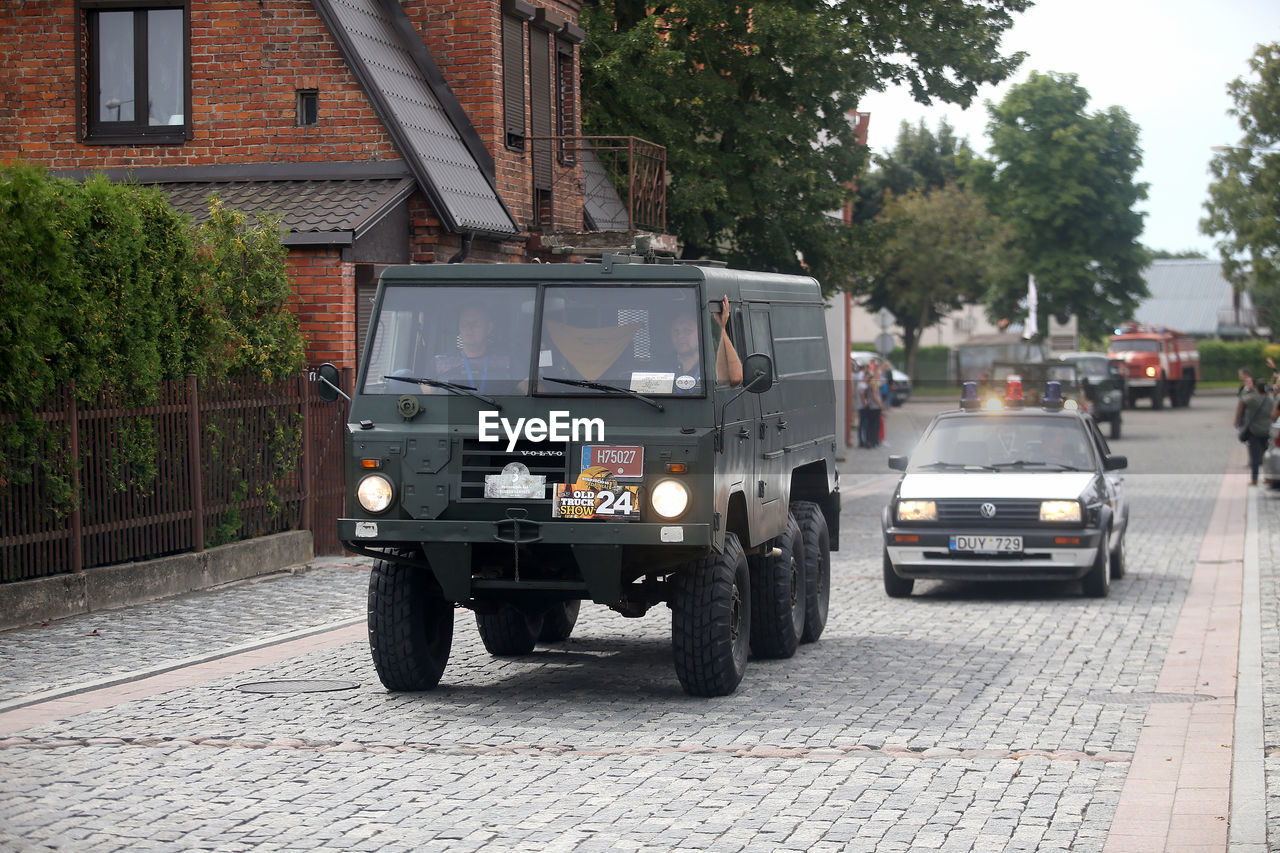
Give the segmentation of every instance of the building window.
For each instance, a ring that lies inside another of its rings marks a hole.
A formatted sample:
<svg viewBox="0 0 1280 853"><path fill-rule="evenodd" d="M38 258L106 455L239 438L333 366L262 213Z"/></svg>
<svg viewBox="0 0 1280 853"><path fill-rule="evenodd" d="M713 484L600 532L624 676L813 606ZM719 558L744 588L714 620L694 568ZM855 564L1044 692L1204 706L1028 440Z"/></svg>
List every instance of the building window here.
<svg viewBox="0 0 1280 853"><path fill-rule="evenodd" d="M187 13L183 5L138 3L130 8L84 0L87 53L85 90L87 139L93 141L185 141L189 124L189 91Z"/></svg>
<svg viewBox="0 0 1280 853"><path fill-rule="evenodd" d="M297 90L297 125L303 127L318 126L318 92L314 90Z"/></svg>

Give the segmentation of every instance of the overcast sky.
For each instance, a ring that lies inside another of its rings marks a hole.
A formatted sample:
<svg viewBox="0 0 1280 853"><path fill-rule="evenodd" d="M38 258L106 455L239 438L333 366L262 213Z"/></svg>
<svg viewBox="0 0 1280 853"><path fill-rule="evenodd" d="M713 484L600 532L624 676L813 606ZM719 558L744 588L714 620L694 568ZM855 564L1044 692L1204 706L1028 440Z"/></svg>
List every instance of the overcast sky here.
<svg viewBox="0 0 1280 853"><path fill-rule="evenodd" d="M1174 251L1197 248L1216 258L1213 240L1198 231L1209 180L1207 168L1214 145L1233 144L1242 136L1237 121L1226 113L1231 104L1225 88L1230 81L1248 73L1247 61L1258 43L1280 41L1280 0L1041 0L1019 16L1003 41L1004 52L1026 51L1027 57L1012 81L998 87L984 87L968 111L949 105L921 106L902 90L868 94L858 108L871 113L868 142L877 153L892 149L901 120L915 123L922 119L931 130L943 116L981 153L987 150L985 101L999 102L1010 85L1024 81L1030 71L1075 73L1090 96L1089 113L1120 105L1139 126L1143 165L1136 178L1149 184L1143 243L1152 248Z"/></svg>

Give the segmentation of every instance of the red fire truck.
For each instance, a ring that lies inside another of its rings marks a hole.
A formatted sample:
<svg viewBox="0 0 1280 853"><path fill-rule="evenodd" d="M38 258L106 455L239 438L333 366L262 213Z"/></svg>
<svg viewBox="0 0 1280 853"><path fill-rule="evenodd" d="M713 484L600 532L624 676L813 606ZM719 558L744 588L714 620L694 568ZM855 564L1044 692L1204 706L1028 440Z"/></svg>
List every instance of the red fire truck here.
<svg viewBox="0 0 1280 853"><path fill-rule="evenodd" d="M1154 409L1162 408L1167 395L1172 406L1181 407L1189 404L1199 373L1199 358L1195 340L1187 334L1172 329L1150 326L1131 322L1122 327L1110 340L1108 356L1124 361L1127 382L1127 405L1132 408L1139 397L1150 398Z"/></svg>

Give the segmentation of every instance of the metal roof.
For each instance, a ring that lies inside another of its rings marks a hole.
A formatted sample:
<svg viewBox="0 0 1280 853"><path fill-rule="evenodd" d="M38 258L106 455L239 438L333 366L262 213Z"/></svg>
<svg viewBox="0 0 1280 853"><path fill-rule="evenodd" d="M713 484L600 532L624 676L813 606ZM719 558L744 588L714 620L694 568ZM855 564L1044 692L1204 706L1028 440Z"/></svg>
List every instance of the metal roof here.
<svg viewBox="0 0 1280 853"><path fill-rule="evenodd" d="M285 239L286 244L308 244L349 245L371 228L415 189L415 182L412 178L386 179L302 180L256 180L166 183L158 185L168 196L174 208L188 214L198 223L208 219L208 196L216 192L228 208L250 213L262 213L281 217L283 226L292 232Z"/></svg>
<svg viewBox="0 0 1280 853"><path fill-rule="evenodd" d="M1220 261L1203 259L1155 260L1145 272L1150 297L1142 301L1135 312L1134 320L1144 324L1175 329L1194 335L1247 334L1252 330L1241 326L1252 326L1253 316L1252 303L1247 292L1241 292L1241 325L1235 323L1232 285L1223 277Z"/></svg>
<svg viewBox="0 0 1280 853"><path fill-rule="evenodd" d="M400 152L427 195L445 227L456 233L469 232L499 237L516 237L520 230L495 188L493 162L398 0L313 0L316 8Z"/></svg>

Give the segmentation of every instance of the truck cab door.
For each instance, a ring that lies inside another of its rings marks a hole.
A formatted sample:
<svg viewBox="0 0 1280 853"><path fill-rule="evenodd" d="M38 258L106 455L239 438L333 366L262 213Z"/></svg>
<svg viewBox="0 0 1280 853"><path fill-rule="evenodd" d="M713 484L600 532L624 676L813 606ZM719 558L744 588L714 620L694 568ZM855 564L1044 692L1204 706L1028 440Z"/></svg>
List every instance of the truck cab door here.
<svg viewBox="0 0 1280 853"><path fill-rule="evenodd" d="M775 364L775 383L767 392L749 395L754 401L756 451L754 458L754 474L748 499L753 534L763 540L785 529L788 512L789 481L785 448L790 427L783 406L783 388L776 375L777 367L771 327L770 307L767 303L747 302L747 317L750 334L750 353L767 353Z"/></svg>

